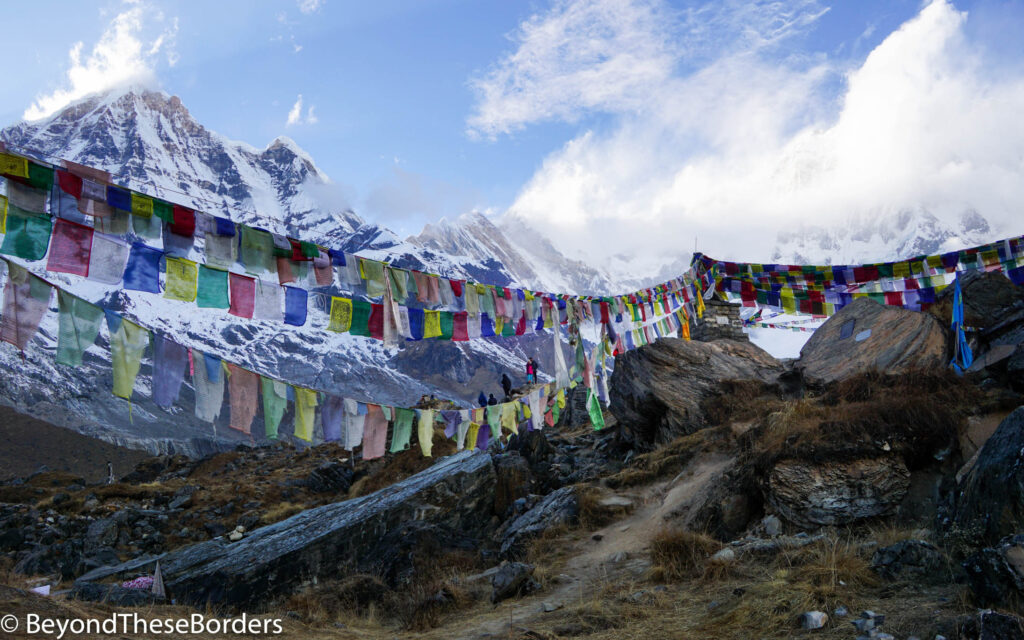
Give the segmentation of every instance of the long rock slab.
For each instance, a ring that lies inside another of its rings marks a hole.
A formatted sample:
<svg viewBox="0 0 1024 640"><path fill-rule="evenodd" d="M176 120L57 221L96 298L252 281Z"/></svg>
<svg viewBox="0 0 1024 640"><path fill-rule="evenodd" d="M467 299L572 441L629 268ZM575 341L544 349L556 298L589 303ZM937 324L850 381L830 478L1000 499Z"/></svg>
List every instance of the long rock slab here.
<svg viewBox="0 0 1024 640"><path fill-rule="evenodd" d="M256 530L241 540L233 543L221 538L192 545L149 559L154 563L158 558L168 596L179 602L200 605L211 603L241 608L255 608L311 582L342 575L374 552L375 546L388 530L412 520L440 522L461 532L479 533L489 520L494 498L494 472L490 454L473 451L464 451L443 459L428 469L373 494L308 510L281 521ZM120 565L97 569L79 578L77 585L97 581L141 568L137 560Z"/></svg>

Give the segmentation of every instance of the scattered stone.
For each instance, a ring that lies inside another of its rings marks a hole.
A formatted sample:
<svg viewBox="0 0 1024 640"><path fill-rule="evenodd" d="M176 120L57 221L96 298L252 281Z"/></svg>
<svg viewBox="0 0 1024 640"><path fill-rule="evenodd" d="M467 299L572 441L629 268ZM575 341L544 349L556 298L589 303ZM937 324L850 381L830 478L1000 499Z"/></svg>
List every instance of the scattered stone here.
<svg viewBox="0 0 1024 640"><path fill-rule="evenodd" d="M241 532L236 530L231 532L228 536L229 541L236 542L244 538L244 534Z"/></svg>
<svg viewBox="0 0 1024 640"><path fill-rule="evenodd" d="M950 575L941 552L934 545L922 540L904 540L893 545L876 550L872 557L871 567L884 579L892 581L900 579L931 584L941 584L950 582Z"/></svg>
<svg viewBox="0 0 1024 640"><path fill-rule="evenodd" d="M624 551L620 551L610 556L609 561L611 563L616 564L620 563L624 561L628 558L628 554Z"/></svg>
<svg viewBox="0 0 1024 640"><path fill-rule="evenodd" d="M492 589L491 602L495 604L506 599L538 590L540 586L532 576L534 569L533 565L520 562L510 562L499 569L492 578Z"/></svg>
<svg viewBox="0 0 1024 640"><path fill-rule="evenodd" d="M603 534L594 534L591 538L595 541L599 541L603 540Z"/></svg>
<svg viewBox="0 0 1024 640"><path fill-rule="evenodd" d="M819 611L811 611L801 614L801 628L810 630L823 628L826 624L828 620L828 616L825 612Z"/></svg>
<svg viewBox="0 0 1024 640"><path fill-rule="evenodd" d="M850 611L844 606L840 606L836 608L833 615L838 618L848 617Z"/></svg>
<svg viewBox="0 0 1024 640"><path fill-rule="evenodd" d="M542 606L544 612L548 613L553 612L560 609L564 606L562 602L558 601L545 601Z"/></svg>
<svg viewBox="0 0 1024 640"><path fill-rule="evenodd" d="M736 552L731 548L727 547L718 551L709 558L710 563L718 565L724 565L733 563L736 559Z"/></svg>
<svg viewBox="0 0 1024 640"><path fill-rule="evenodd" d="M192 505L193 496L199 489L199 487L194 485L187 485L176 491L168 505L169 508L174 509L186 508Z"/></svg>
<svg viewBox="0 0 1024 640"><path fill-rule="evenodd" d="M765 535L769 537L774 537L780 535L782 530L782 524L779 518L774 515L768 515L763 518L761 522Z"/></svg>

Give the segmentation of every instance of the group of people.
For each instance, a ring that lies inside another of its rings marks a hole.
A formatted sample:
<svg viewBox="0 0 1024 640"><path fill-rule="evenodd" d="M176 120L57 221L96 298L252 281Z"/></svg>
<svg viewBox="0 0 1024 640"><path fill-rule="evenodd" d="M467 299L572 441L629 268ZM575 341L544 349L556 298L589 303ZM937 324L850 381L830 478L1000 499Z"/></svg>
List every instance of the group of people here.
<svg viewBox="0 0 1024 640"><path fill-rule="evenodd" d="M539 367L531 356L527 361L526 366L526 383L529 385L538 381ZM502 372L501 385L504 392L505 401L510 400L512 389L512 381L506 372ZM478 402L481 407L497 405L498 402L493 393L487 395L482 391L478 397Z"/></svg>

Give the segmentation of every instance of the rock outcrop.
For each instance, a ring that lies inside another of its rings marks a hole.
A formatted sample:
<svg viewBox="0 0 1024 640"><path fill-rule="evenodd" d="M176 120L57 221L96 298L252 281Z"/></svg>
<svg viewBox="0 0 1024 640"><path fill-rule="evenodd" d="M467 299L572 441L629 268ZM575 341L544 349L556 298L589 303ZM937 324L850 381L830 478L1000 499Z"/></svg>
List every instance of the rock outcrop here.
<svg viewBox="0 0 1024 640"><path fill-rule="evenodd" d="M922 540L903 540L892 545L878 549L872 556L871 567L878 575L887 580L899 580L910 581L916 584L941 584L950 582L951 576L941 552L932 544Z"/></svg>
<svg viewBox="0 0 1024 640"><path fill-rule="evenodd" d="M466 451L439 460L434 466L373 494L304 511L292 517L254 531L238 542L230 543L221 538L185 547L155 558L142 559L93 571L79 578L80 583L94 582L146 567L159 558L168 595L178 601L199 605L211 603L240 608L260 607L306 583L336 575L347 569L360 570L363 564L387 554L385 533L398 530L411 521L444 526L463 535L485 536L493 506L494 469L489 454Z"/></svg>
<svg viewBox="0 0 1024 640"><path fill-rule="evenodd" d="M803 348L796 366L809 384L818 386L841 380L866 371L877 370L892 374L913 370L938 369L947 363L947 333L933 315L881 305L867 298L861 298L844 307L815 331Z"/></svg>
<svg viewBox="0 0 1024 640"><path fill-rule="evenodd" d="M1006 536L1014 535L1024 528L1024 467L1020 463L1020 453L1024 448L1024 407L1019 407L1003 420L978 453L977 459L970 471L963 479L953 516L954 526L970 539L975 539L984 544L992 544Z"/></svg>
<svg viewBox="0 0 1024 640"><path fill-rule="evenodd" d="M906 494L910 484L910 474L904 462L894 455L840 462L817 463L800 460L786 460L776 463L768 477L768 500L779 515L800 526L843 525L867 518L893 514Z"/></svg>
<svg viewBox="0 0 1024 640"><path fill-rule="evenodd" d="M515 557L523 551L524 543L552 527L571 524L576 521L579 515L579 501L575 488L567 486L550 493L532 508L512 521L504 533L500 550L502 555L509 557Z"/></svg>
<svg viewBox="0 0 1024 640"><path fill-rule="evenodd" d="M1024 595L1024 535L1017 535L1003 539L995 546L982 549L968 557L962 564L975 601L982 606L992 606L1005 605L1015 601L1020 602Z"/></svg>
<svg viewBox="0 0 1024 640"><path fill-rule="evenodd" d="M610 382L610 411L617 418L622 439L642 447L668 442L679 436L690 434L707 426L704 404L721 392L720 383L724 380L753 380L773 385L784 371L782 364L753 344L726 340L703 342L665 338L618 356Z"/></svg>

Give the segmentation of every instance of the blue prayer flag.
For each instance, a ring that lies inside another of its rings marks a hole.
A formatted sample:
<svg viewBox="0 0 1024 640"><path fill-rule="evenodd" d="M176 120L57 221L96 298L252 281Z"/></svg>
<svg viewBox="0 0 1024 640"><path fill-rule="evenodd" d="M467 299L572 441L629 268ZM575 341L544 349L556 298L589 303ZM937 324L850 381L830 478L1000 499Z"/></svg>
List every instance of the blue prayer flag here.
<svg viewBox="0 0 1024 640"><path fill-rule="evenodd" d="M127 211L131 211L131 193L127 190L111 185L107 185L107 204L113 207Z"/></svg>
<svg viewBox="0 0 1024 640"><path fill-rule="evenodd" d="M156 293L160 293L159 274L160 259L164 256L162 251L148 246L142 243L135 242L132 246L128 262L123 277L123 283L124 289Z"/></svg>
<svg viewBox="0 0 1024 640"><path fill-rule="evenodd" d="M216 225L216 234L222 236L234 236L236 232L235 224L232 220L220 217L214 217Z"/></svg>
<svg viewBox="0 0 1024 640"><path fill-rule="evenodd" d="M481 337L491 337L495 336L493 323L486 312L480 313L481 323Z"/></svg>
<svg viewBox="0 0 1024 640"><path fill-rule="evenodd" d="M305 324L307 315L307 300L308 294L307 290L286 286L285 313L284 323L296 326L301 326Z"/></svg>
<svg viewBox="0 0 1024 640"><path fill-rule="evenodd" d="M411 340L422 340L424 333L424 320L425 314L423 309L409 308L408 311L410 323Z"/></svg>

